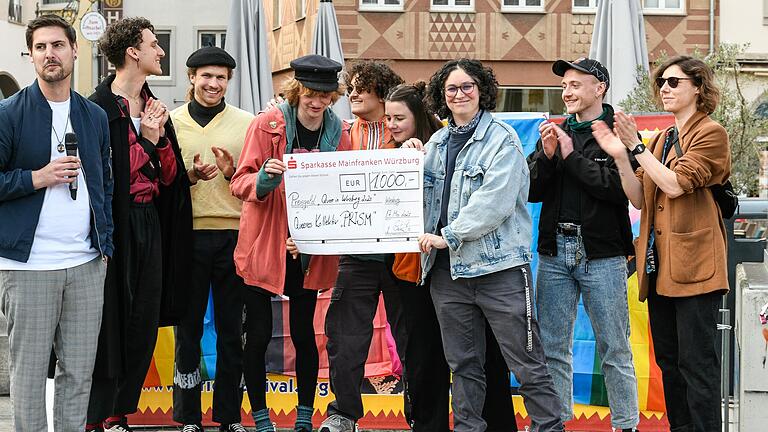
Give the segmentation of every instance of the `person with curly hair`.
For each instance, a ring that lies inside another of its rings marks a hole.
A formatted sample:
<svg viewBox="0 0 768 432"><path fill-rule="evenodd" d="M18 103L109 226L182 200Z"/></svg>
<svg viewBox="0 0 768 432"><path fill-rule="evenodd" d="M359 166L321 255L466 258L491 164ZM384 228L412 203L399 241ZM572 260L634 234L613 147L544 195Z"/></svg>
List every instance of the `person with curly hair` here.
<svg viewBox="0 0 768 432"><path fill-rule="evenodd" d="M148 76L162 74L160 59L166 55L156 37L151 23L146 18L134 17L117 21L109 26L99 42L100 49L117 70L99 84L90 99L105 111L109 120L112 163L114 182L113 208L115 253L108 266L104 294L103 318L89 406L86 430L123 432L130 431L126 416L137 411L142 385L151 362L159 325L175 325L183 313L182 292L190 283L187 267L191 261L192 215L189 179L166 105L155 98L146 82Z"/></svg>
<svg viewBox="0 0 768 432"><path fill-rule="evenodd" d="M430 289L441 331L446 359L453 373L452 398L455 432L486 430L482 414L486 390L483 365L486 351L486 320L493 331L507 365L521 383L520 388L534 431L564 431L560 416L560 402L547 367L533 310L530 263L531 219L526 209L529 181L528 168L519 138L512 127L494 118L490 111L495 108L498 83L492 70L476 60L461 59L448 62L431 77L426 99L430 108L448 119L448 125L433 135L425 146L424 187L425 233L420 236L422 281L431 278Z"/></svg>
<svg viewBox="0 0 768 432"><path fill-rule="evenodd" d="M380 298L383 294L386 313L398 350L406 346L405 328L399 323L401 315L399 291L385 254L356 255L345 255L340 258L338 275L326 316L325 331L328 341L326 347L329 360L329 376L332 390L337 398L328 405L328 416L320 428L320 432L353 432L356 421L364 415L360 389L364 376L364 368L373 334L373 321ZM386 126L384 98L393 87L404 82L387 64L373 61L364 61L353 65L348 72L348 84L352 113L357 117L352 124L350 132L353 150L370 150L396 148L396 144L390 131Z"/></svg>
<svg viewBox="0 0 768 432"><path fill-rule="evenodd" d="M428 286L420 286L420 257L418 253L396 253L392 267L399 288L402 301L403 324L406 330L407 342L403 349L405 378L407 383L404 402L410 409L405 416L414 432L447 432L449 428L450 371L444 355L439 325ZM418 147L444 126L437 117L426 110L423 102L426 83L420 81L411 85L403 84L393 88L385 99L387 125L397 143ZM486 375L486 394L483 412L488 432L515 432L517 428L512 401L509 372L492 331L486 327L487 350L484 367Z"/></svg>
<svg viewBox="0 0 768 432"><path fill-rule="evenodd" d="M284 175L286 168L283 158L285 154L344 151L351 147L347 125L333 113L331 106L344 92L345 86L337 79L343 65L329 58L313 54L290 61L295 76L283 84L284 101L259 114L251 123L247 131L239 165L230 184L232 194L243 201L238 240L234 253L235 268L247 285L243 292L246 315L243 372L257 432L274 432L266 401L266 372L265 355L272 336L272 297L279 295L288 296L290 337L296 352L295 364L298 402L294 432L311 432L319 366L319 353L315 338L314 319L318 290L330 290L335 280L338 263L338 256L299 254L293 241L289 237Z"/></svg>
<svg viewBox="0 0 768 432"><path fill-rule="evenodd" d="M647 148L637 137L637 126L633 117L624 113L616 113L616 124L612 129L604 122L593 123L592 128L599 145L616 160L623 189L632 204L641 211L640 234L635 246L640 301L647 301L655 359L661 370L667 415L672 431L716 432L721 430L720 363L715 341L719 307L723 296L729 291L727 263L727 234L721 211L711 190L730 179L731 155L726 129L710 117L717 107L720 96L713 69L701 60L688 56L673 56L653 71L651 86L657 105L674 116L674 124L652 137ZM640 165L637 170L631 165L628 150Z"/></svg>

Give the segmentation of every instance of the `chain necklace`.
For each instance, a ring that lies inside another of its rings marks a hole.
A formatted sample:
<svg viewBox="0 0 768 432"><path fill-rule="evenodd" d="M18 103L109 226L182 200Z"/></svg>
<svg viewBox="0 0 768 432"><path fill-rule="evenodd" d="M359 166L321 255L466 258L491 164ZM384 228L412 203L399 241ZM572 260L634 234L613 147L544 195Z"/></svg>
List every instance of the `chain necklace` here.
<svg viewBox="0 0 768 432"><path fill-rule="evenodd" d="M71 101L68 110L67 119L66 119L64 131L60 139L52 120L51 127L54 133L57 143L56 149L60 153L64 153L65 149L64 141L66 137L66 133L69 125L71 110Z"/></svg>
<svg viewBox="0 0 768 432"><path fill-rule="evenodd" d="M114 81L113 80L113 85L124 94L124 96L128 99L138 102L142 101L141 94L141 89L138 96L130 96L128 92L126 91Z"/></svg>
<svg viewBox="0 0 768 432"><path fill-rule="evenodd" d="M312 152L319 151L319 144L323 133L324 121L320 127L317 140L313 148L308 148L304 149L307 152ZM303 149L301 143L298 132L298 124L295 130L295 139L298 145L298 149ZM310 130L305 127L302 125L305 129Z"/></svg>

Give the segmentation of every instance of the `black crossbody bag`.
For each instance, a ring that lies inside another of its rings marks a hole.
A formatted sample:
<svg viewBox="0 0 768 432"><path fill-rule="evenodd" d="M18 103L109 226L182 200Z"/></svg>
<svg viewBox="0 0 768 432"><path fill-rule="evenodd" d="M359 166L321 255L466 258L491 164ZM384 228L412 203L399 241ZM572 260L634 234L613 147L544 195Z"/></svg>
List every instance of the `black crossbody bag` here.
<svg viewBox="0 0 768 432"><path fill-rule="evenodd" d="M723 184L719 184L710 186L711 191L714 199L720 208L722 217L725 219L730 219L735 213L739 203L739 199L734 190L730 180L726 180ZM673 142L678 159L682 157L683 153L679 141L678 133L676 128L673 129L674 138Z"/></svg>

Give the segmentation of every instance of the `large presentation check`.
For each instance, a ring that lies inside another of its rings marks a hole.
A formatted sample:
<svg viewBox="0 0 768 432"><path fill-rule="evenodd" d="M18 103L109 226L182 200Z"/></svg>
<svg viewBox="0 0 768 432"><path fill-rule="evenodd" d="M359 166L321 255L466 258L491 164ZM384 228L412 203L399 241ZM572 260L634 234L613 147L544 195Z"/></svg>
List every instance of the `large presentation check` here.
<svg viewBox="0 0 768 432"><path fill-rule="evenodd" d="M302 253L321 255L328 254L358 254L408 252L418 252L417 238L423 231L423 153L414 149L392 149L386 150L286 154L284 158L287 168L284 177L290 234Z"/></svg>

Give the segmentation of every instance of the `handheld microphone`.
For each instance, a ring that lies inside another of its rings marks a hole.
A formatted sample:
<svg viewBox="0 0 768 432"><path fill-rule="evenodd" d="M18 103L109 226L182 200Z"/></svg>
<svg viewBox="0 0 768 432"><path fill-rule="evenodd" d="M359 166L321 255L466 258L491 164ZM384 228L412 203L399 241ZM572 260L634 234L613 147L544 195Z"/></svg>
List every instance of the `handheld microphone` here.
<svg viewBox="0 0 768 432"><path fill-rule="evenodd" d="M65 134L65 147L67 156L77 156L77 147L78 141L75 133L70 132ZM78 182L77 176L72 183L69 183L69 187L71 199L76 200L77 196Z"/></svg>

